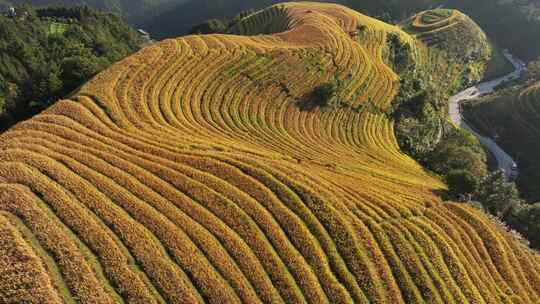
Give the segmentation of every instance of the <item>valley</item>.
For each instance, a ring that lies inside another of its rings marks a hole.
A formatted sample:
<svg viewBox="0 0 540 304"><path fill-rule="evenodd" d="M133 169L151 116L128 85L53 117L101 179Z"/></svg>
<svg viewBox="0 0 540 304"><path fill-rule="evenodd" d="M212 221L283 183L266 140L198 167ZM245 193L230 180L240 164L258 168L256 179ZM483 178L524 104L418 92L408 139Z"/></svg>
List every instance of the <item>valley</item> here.
<svg viewBox="0 0 540 304"><path fill-rule="evenodd" d="M462 116L461 102L473 99L493 93L496 87L503 83L519 78L524 70L525 65L518 59L506 52L505 57L511 62L515 69L515 71L507 75L488 82L481 83L473 87L466 89L451 97L449 104L449 115L454 124L472 133L480 142L496 159L498 168L504 172L507 180L514 180L518 177L519 173L517 165L513 158L506 153L493 139L481 135L470 126Z"/></svg>

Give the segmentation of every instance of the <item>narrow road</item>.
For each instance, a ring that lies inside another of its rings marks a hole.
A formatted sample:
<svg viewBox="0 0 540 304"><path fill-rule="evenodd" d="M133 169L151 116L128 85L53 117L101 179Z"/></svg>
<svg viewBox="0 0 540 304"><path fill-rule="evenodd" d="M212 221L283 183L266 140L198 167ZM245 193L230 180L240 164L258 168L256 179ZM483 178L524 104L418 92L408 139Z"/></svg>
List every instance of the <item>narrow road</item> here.
<svg viewBox="0 0 540 304"><path fill-rule="evenodd" d="M515 179L518 174L518 170L513 159L492 139L481 135L470 127L462 116L460 109L460 102L471 99L477 98L481 95L493 93L495 87L506 81L517 79L521 74L525 67L524 63L505 50L504 55L512 64L515 68L514 72L491 81L485 82L464 90L451 97L449 101L449 114L452 121L458 126L470 132L477 137L481 144L489 150L493 154L497 161L499 169L503 170L507 180Z"/></svg>

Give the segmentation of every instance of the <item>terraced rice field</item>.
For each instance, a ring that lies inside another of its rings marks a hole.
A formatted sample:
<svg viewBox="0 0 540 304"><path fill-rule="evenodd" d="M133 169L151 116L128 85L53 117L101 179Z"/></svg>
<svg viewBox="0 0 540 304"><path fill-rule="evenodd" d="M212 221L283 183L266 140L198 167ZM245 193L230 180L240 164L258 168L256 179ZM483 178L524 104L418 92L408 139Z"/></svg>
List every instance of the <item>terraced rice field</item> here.
<svg viewBox="0 0 540 304"><path fill-rule="evenodd" d="M455 10L448 10L438 9L440 10L425 11L414 16L410 22L410 30L415 33L418 38L430 46L438 45L445 38L443 34L450 32L455 28L461 27L462 23L462 18L466 17L461 13Z"/></svg>
<svg viewBox="0 0 540 304"><path fill-rule="evenodd" d="M414 39L397 27L391 26L337 5L306 3L282 3L247 17L232 30L239 35L190 36L156 43L110 68L82 87L77 94L0 136L0 302L19 303L359 303L538 303L540 290L540 259L475 210L460 204L443 203L436 194L446 186L399 150L391 123L383 113L399 90L397 75L383 63L382 52L388 32L395 32L408 42ZM351 106L304 110L299 106L318 85L334 78L339 82L338 96ZM362 25L367 27L362 44L349 35Z"/></svg>
<svg viewBox="0 0 540 304"><path fill-rule="evenodd" d="M429 11L425 11L415 16L413 23L413 27L420 32L426 33L438 30L440 31L451 27L459 24L458 16L461 14L457 11L453 10L443 10L441 9L436 11L434 10Z"/></svg>
<svg viewBox="0 0 540 304"><path fill-rule="evenodd" d="M446 88L447 81L458 86L450 90L450 94L454 93L457 88L463 88L470 86L479 81L484 77L488 65L496 55L486 35L478 25L470 18L459 11L446 9L436 9L421 12L406 20L399 25L404 30L426 46L430 53L436 52L435 57L439 61L444 61L451 58L459 63L450 62L447 72L435 62L429 62L427 66L439 67L439 72L432 74L434 78L444 77L436 82ZM423 55L418 58L422 61L429 56ZM491 66L488 73L493 73ZM456 67L459 71L455 73Z"/></svg>
<svg viewBox="0 0 540 304"><path fill-rule="evenodd" d="M484 32L469 17L458 11L445 9L435 9L421 12L407 20L402 25L405 30L430 47L440 49L452 54L466 62L468 62L483 58L489 59L492 55L488 40ZM477 67L471 66L472 70L481 69L483 67Z"/></svg>

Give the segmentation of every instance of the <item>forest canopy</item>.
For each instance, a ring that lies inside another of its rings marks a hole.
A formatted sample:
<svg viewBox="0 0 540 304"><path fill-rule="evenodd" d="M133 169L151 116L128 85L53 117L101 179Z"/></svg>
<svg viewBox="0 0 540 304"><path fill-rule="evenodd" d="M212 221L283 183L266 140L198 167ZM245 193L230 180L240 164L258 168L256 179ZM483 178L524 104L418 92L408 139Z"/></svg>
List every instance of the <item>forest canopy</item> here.
<svg viewBox="0 0 540 304"><path fill-rule="evenodd" d="M16 16L0 15L0 130L3 130L19 120L27 118L52 103L70 93L94 75L112 64L137 50L143 42L138 34L116 15L101 12L85 7L64 7L34 8L26 5L17 7Z"/></svg>

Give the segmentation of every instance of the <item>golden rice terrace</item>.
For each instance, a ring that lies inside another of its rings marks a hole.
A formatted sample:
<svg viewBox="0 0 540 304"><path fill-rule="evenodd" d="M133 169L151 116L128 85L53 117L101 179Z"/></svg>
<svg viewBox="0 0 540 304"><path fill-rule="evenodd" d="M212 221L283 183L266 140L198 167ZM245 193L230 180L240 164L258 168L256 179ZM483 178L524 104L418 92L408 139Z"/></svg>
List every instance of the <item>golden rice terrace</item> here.
<svg viewBox="0 0 540 304"><path fill-rule="evenodd" d="M436 194L446 186L398 149L391 122L384 113L399 89L397 74L384 64L382 54L387 34L393 33L412 43L415 39L401 30L337 5L288 3L275 6L247 17L232 30L239 35L190 36L156 43L98 75L69 100L63 100L45 112L12 128L0 137L0 303L460 303L539 303L540 290L540 258L511 238L480 213L461 204L443 203ZM335 79L341 106L309 107L309 101L314 88Z"/></svg>

